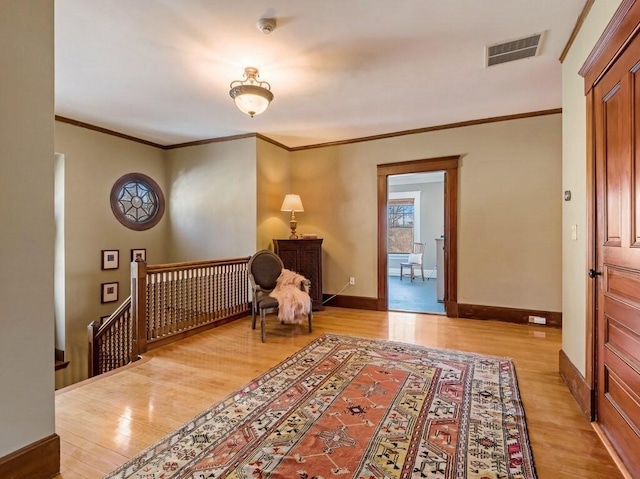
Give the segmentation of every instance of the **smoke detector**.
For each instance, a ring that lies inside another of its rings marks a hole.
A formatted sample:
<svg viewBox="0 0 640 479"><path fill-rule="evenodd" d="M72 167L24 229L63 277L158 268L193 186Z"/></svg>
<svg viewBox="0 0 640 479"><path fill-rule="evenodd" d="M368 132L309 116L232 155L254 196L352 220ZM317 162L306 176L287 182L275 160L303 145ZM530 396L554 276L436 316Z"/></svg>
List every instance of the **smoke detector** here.
<svg viewBox="0 0 640 479"><path fill-rule="evenodd" d="M257 23L257 28L265 34L270 34L276 27L277 23L275 18L261 18Z"/></svg>

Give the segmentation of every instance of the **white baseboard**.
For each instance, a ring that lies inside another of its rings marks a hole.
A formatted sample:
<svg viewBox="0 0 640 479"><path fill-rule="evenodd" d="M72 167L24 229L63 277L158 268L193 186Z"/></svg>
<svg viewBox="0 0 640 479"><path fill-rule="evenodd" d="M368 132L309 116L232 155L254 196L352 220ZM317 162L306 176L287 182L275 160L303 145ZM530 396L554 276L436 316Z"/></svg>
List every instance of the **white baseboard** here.
<svg viewBox="0 0 640 479"><path fill-rule="evenodd" d="M437 270L433 269L424 269L424 273L425 279L427 278L436 279L437 277ZM389 268L387 273L391 276L400 276L400 268ZM414 270L416 274L420 275L420 270L417 268ZM405 272L405 276L408 276L408 272Z"/></svg>

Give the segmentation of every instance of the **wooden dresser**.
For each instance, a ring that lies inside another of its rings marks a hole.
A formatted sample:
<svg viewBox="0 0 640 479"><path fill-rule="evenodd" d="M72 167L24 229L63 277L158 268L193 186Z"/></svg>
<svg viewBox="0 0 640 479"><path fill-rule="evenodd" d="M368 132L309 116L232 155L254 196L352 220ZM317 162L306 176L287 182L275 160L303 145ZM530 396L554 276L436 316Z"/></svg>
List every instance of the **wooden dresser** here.
<svg viewBox="0 0 640 479"><path fill-rule="evenodd" d="M310 294L312 301L313 310L320 310L324 309L322 305L323 296L322 289L322 239L273 239L275 252L283 261L285 268L296 272L304 276L311 281L311 287Z"/></svg>

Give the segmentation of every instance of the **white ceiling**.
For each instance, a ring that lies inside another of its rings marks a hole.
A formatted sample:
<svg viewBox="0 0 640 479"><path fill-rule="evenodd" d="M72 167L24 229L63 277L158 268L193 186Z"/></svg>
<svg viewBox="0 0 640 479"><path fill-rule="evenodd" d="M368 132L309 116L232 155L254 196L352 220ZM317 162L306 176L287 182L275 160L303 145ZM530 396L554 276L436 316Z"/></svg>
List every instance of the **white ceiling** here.
<svg viewBox="0 0 640 479"><path fill-rule="evenodd" d="M291 147L329 142L478 119L561 107L561 68L558 60L586 0L219 0L55 0L56 114L164 145L257 132ZM246 66L258 67L261 79L270 82L275 98L266 112L252 119L238 111L228 94L230 81L241 79ZM485 68L485 46L544 31L542 50L538 57ZM267 36L255 27L260 17L277 17L278 27Z"/></svg>

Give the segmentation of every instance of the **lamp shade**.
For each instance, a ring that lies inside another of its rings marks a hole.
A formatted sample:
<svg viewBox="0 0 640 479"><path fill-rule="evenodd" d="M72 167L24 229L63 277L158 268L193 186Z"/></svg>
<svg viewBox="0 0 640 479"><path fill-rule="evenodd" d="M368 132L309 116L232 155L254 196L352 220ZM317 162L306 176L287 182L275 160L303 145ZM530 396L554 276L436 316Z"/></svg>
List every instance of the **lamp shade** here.
<svg viewBox="0 0 640 479"><path fill-rule="evenodd" d="M296 194L287 194L284 199L280 211L287 211L292 212L290 211L302 212L304 211L303 204L302 204L300 196Z"/></svg>

